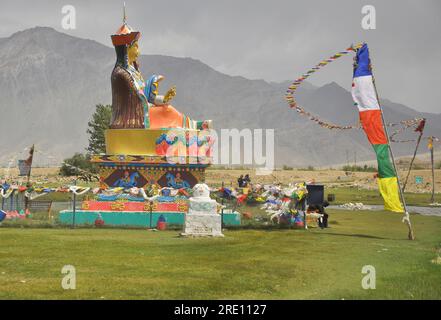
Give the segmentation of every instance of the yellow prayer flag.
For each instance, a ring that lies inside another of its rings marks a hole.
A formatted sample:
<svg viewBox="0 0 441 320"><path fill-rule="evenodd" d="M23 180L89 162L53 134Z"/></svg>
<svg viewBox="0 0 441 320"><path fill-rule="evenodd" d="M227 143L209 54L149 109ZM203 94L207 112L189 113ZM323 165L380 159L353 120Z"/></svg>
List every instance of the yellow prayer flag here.
<svg viewBox="0 0 441 320"><path fill-rule="evenodd" d="M433 139L434 138L430 137L428 139L428 149L431 150L433 149Z"/></svg>
<svg viewBox="0 0 441 320"><path fill-rule="evenodd" d="M390 177L388 178L378 178L378 182L379 190L384 200L384 209L390 211L402 213L404 212L403 206L400 199L398 187L397 177Z"/></svg>

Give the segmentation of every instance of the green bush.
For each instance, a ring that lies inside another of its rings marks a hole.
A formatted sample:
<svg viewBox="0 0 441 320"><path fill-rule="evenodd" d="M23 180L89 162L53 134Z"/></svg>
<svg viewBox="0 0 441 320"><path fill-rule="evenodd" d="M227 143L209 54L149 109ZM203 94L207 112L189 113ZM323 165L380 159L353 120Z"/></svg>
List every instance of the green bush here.
<svg viewBox="0 0 441 320"><path fill-rule="evenodd" d="M311 166L309 166L305 168L300 168L297 170L302 171L314 171L315 169L314 167L310 165Z"/></svg>
<svg viewBox="0 0 441 320"><path fill-rule="evenodd" d="M81 175L83 170L90 173L97 173L97 167L91 163L89 156L79 153L75 153L72 157L64 160L63 164L60 169L60 175L65 176L72 176Z"/></svg>
<svg viewBox="0 0 441 320"><path fill-rule="evenodd" d="M372 166L365 165L363 166L350 165L346 165L342 167L343 171L358 172L377 172L377 168Z"/></svg>

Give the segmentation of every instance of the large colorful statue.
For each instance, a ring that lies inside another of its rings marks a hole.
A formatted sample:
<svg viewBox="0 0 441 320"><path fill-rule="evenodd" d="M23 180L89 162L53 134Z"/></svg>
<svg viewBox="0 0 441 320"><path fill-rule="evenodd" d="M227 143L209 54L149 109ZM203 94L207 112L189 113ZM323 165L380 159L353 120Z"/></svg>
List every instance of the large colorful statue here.
<svg viewBox="0 0 441 320"><path fill-rule="evenodd" d="M101 188L111 188L115 187L127 189L133 187L144 187L153 183L163 187L172 187L178 189L191 187L197 183L203 181L205 176L205 168L211 163L211 148L213 141L209 130L202 129L211 129L211 120L203 121L195 121L175 109L170 103L176 94L176 88L172 87L163 95L159 95L159 85L164 77L156 74L151 76L145 81L140 71L138 61L140 32L134 30L128 25L124 14L123 24L111 38L117 57L111 76L112 100L112 117L110 127L105 133L106 153L92 156L92 162L97 163L100 169Z"/></svg>
<svg viewBox="0 0 441 320"><path fill-rule="evenodd" d="M164 77L160 75L152 75L146 83L140 73L138 61L139 51L138 41L140 37L140 32L133 30L126 22L124 17L123 25L118 30L111 38L116 51L117 60L111 76L112 96L112 116L111 129L137 129L147 128L151 129L172 128L208 129L211 125L211 121L194 121L176 110L169 102L176 94L176 88L172 87L163 96L158 94L159 84Z"/></svg>
<svg viewBox="0 0 441 320"><path fill-rule="evenodd" d="M173 86L162 96L158 94L159 84L163 78L161 75L152 75L146 82L141 74L138 62L139 51L138 47L139 33L128 26L124 18L123 24L111 38L117 55L117 60L111 75L112 99L112 112L111 127L104 132L106 149L104 153L92 155L91 161L99 166L100 186L97 198L83 200L81 213L77 212L83 220L92 223L103 220L108 225L146 225L146 220L152 226L153 213L166 216L168 222L180 224L184 223L184 215L189 209L189 189L205 180L205 171L212 161L211 149L215 140L210 130L211 121L193 121L169 104L177 92ZM221 225L220 216L216 212L216 203L209 199L198 199L204 203L208 201L214 215L204 215L216 220L217 231ZM60 220L70 224L73 220L73 211L60 212ZM235 224L240 222L238 214L232 214ZM114 218L106 219L113 216L114 211L119 213ZM0 191L3 196L3 190L0 185ZM150 220L145 217L150 213Z"/></svg>

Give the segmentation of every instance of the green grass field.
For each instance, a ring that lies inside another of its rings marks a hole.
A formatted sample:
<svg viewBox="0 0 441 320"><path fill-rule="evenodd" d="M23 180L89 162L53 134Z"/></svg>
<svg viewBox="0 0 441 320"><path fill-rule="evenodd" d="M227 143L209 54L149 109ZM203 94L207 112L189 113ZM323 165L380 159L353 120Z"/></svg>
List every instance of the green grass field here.
<svg viewBox="0 0 441 320"><path fill-rule="evenodd" d="M350 202L354 203L356 202L360 202L367 205L374 204L382 204L383 202L380 193L376 190L369 190L358 188L338 187L340 188L325 188L325 194L335 194L336 199L334 204L342 204ZM427 193L411 193L405 192L405 199L408 205L421 206L425 206L430 205L431 195ZM441 194L437 193L439 194L435 194L435 202L441 203Z"/></svg>
<svg viewBox="0 0 441 320"><path fill-rule="evenodd" d="M441 265L433 262L440 256L441 232L441 218L412 215L417 240L407 241L407 228L401 221L401 215L383 212L353 212L330 210L331 229L296 230L292 229L236 230L225 231L225 238L211 239L178 238L178 231L159 231L112 229L70 229L0 228L0 299L379 299L441 299ZM61 286L62 276L61 270L64 265L73 265L76 269L76 290L63 290ZM376 270L376 290L365 290L360 286L363 276L361 272L363 265L373 265Z"/></svg>

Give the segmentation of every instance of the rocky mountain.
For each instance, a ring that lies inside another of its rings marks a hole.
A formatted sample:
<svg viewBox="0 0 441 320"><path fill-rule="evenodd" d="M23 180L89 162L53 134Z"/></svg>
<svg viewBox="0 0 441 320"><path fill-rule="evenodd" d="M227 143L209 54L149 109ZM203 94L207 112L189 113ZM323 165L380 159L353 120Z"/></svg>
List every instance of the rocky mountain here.
<svg viewBox="0 0 441 320"><path fill-rule="evenodd" d="M42 164L58 162L78 151L82 152L87 144L86 127L97 103L111 104L110 75L115 62L114 49L100 43L67 35L45 27L37 27L15 33L7 38L0 39L0 127L3 133L0 142L0 165L5 165L12 159L23 156L23 149L33 143L45 154L36 154L36 162ZM161 87L163 93L172 84L177 85L177 95L173 103L177 109L196 119L212 119L216 129L227 128L275 128L275 160L277 165L303 166L345 163L349 155L351 162L356 153L358 161L373 159L374 154L363 133L352 130L348 132L326 130L307 120L288 108L283 95L290 82L276 83L230 76L216 71L198 60L157 55L141 55L140 60L141 70L146 78L153 73L163 74L166 78ZM356 123L358 117L349 92L334 82L318 88L306 82L298 93L299 102L309 111L335 123ZM385 120L395 122L400 120L423 116L429 119L427 134L441 135L441 114L425 114L384 99ZM393 146L399 156L412 153L415 144L397 144Z"/></svg>

